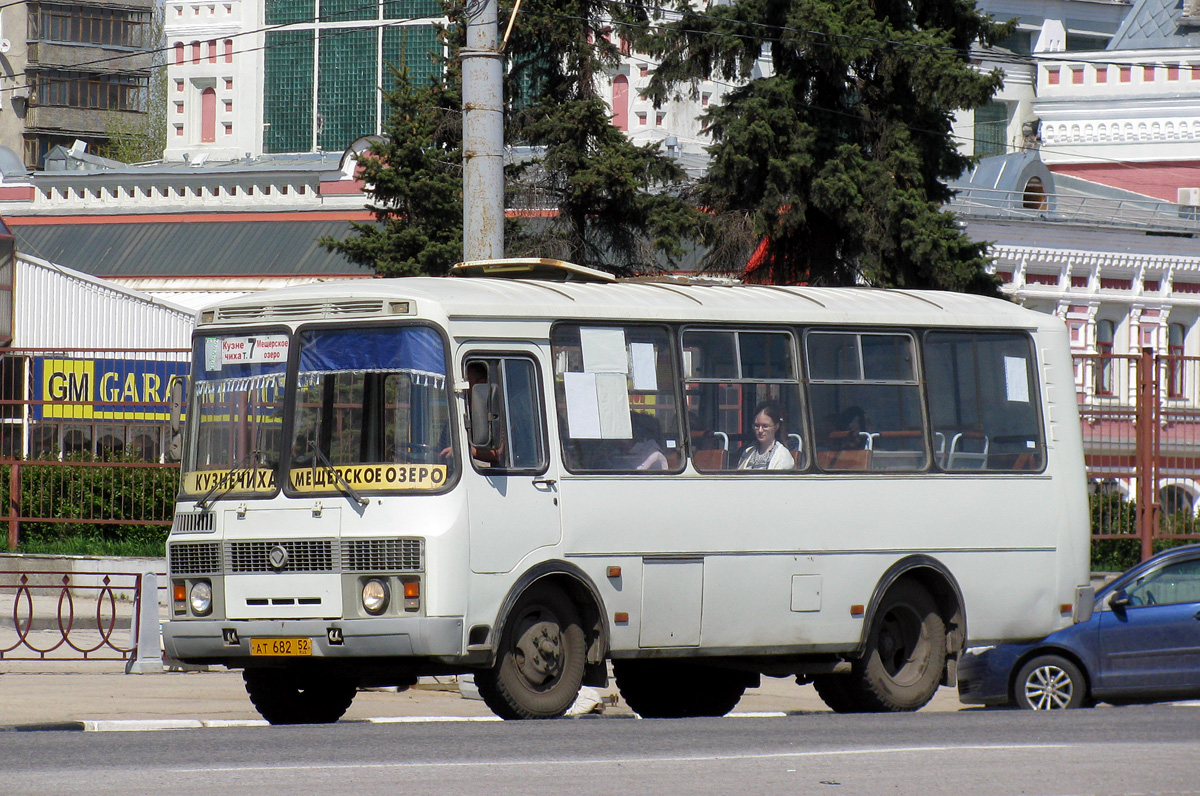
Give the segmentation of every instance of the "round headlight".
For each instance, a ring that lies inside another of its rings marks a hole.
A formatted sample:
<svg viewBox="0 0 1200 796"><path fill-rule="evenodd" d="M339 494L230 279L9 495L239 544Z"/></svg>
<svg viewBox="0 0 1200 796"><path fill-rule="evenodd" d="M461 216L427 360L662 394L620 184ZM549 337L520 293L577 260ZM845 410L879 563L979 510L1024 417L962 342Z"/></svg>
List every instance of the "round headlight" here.
<svg viewBox="0 0 1200 796"><path fill-rule="evenodd" d="M206 615L211 611L212 605L212 590L209 581L198 581L192 585L190 592L190 605L193 613L197 615Z"/></svg>
<svg viewBox="0 0 1200 796"><path fill-rule="evenodd" d="M387 609L390 599L388 585L381 579L374 578L365 582L362 589L362 603L364 608L369 614L378 615Z"/></svg>

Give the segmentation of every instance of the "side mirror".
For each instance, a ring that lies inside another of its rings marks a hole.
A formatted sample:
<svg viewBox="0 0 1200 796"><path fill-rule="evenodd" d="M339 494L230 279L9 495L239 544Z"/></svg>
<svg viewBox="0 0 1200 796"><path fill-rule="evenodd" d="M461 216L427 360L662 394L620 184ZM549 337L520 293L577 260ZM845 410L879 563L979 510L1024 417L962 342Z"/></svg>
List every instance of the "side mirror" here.
<svg viewBox="0 0 1200 796"><path fill-rule="evenodd" d="M499 417L496 411L499 399L498 385L482 383L471 386L469 397L469 429L470 443L474 448L487 449L494 448L499 437L498 421Z"/></svg>
<svg viewBox="0 0 1200 796"><path fill-rule="evenodd" d="M184 379L176 377L172 379L169 385L169 422L170 436L167 454L170 461L181 461L183 453L182 412L184 396Z"/></svg>
<svg viewBox="0 0 1200 796"><path fill-rule="evenodd" d="M1118 589L1112 593L1108 601L1109 606L1114 610L1122 611L1130 605L1130 600L1126 592L1122 589Z"/></svg>

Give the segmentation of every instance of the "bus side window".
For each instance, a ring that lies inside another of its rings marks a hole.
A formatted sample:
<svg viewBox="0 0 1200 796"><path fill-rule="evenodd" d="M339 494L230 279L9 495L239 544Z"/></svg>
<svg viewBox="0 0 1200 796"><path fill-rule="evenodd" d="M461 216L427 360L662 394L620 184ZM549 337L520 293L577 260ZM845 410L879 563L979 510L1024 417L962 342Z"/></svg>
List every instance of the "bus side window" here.
<svg viewBox="0 0 1200 796"><path fill-rule="evenodd" d="M1044 465L1044 443L1038 409L1038 388L1032 348L1028 336L1018 332L929 332L924 340L929 402L929 414L938 446L937 462L942 469L949 471L989 470L994 471L1040 471Z"/></svg>
<svg viewBox="0 0 1200 796"><path fill-rule="evenodd" d="M922 471L929 462L913 338L910 334L814 330L809 332L805 341L810 387L809 400L816 437L816 464L826 471Z"/></svg>
<svg viewBox="0 0 1200 796"><path fill-rule="evenodd" d="M658 474L682 470L680 422L670 337L664 327L648 325L585 325L564 323L556 325L552 332L556 396L564 464L569 471Z"/></svg>
<svg viewBox="0 0 1200 796"><path fill-rule="evenodd" d="M754 428L756 414L764 408L780 417L771 442L787 450L788 457L776 457L770 469L787 471L807 466L801 419L800 389L791 333L782 331L690 329L683 334L682 345L689 437L693 467L700 472L737 470L740 462L749 462L751 450L759 445Z"/></svg>

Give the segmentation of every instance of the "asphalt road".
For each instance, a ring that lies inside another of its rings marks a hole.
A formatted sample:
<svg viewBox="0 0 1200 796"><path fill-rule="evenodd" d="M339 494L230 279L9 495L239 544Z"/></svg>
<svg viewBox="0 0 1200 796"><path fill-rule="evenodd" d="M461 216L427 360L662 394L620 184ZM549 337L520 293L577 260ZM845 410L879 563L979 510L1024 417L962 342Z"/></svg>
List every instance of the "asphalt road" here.
<svg viewBox="0 0 1200 796"><path fill-rule="evenodd" d="M1049 714L982 710L894 715L842 715L822 713L766 718L734 718L666 721L607 716L539 722L395 723L345 722L327 726L247 727L128 733L25 732L0 734L0 794L23 794L203 794L210 796L382 793L457 795L462 794L722 794L952 794L1200 794L1195 764L1200 758L1200 706L1109 707Z"/></svg>

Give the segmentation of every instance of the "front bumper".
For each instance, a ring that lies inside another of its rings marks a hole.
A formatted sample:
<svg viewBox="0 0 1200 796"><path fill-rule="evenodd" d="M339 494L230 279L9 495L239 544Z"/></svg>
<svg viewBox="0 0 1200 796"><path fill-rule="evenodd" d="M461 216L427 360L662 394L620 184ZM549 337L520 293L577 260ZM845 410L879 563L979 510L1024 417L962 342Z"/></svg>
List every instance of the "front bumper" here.
<svg viewBox="0 0 1200 796"><path fill-rule="evenodd" d="M960 702L967 704L990 705L996 706L1011 704L1010 683L1015 663L1029 646L1008 644L966 651L960 658L957 670L957 682Z"/></svg>
<svg viewBox="0 0 1200 796"><path fill-rule="evenodd" d="M257 638L304 637L312 640L312 657L347 661L352 659L412 657L451 660L463 656L463 617L422 617L333 620L184 620L168 621L163 624L163 642L166 655L185 663L219 663L242 665L251 660L250 639ZM237 642L230 643L230 629L236 636ZM331 637L342 639L340 643L331 643ZM267 658L252 658L259 661L272 660Z"/></svg>

